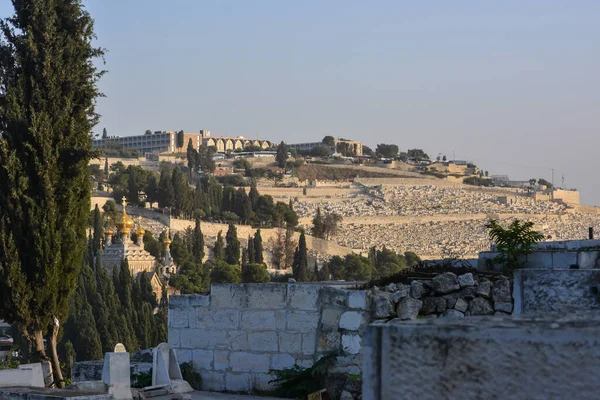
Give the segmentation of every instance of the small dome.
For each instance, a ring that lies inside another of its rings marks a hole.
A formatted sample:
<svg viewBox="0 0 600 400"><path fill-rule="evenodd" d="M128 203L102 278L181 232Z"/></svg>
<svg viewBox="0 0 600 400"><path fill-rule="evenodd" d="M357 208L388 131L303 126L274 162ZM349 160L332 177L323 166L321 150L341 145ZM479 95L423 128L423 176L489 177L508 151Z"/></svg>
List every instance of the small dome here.
<svg viewBox="0 0 600 400"><path fill-rule="evenodd" d="M135 232L138 237L143 237L145 233L145 231L142 226L141 223L142 218L140 217L138 217L138 226Z"/></svg>
<svg viewBox="0 0 600 400"><path fill-rule="evenodd" d="M168 226L165 230L165 236L163 240L163 243L166 245L170 245L172 242L170 238L169 237L169 229Z"/></svg>
<svg viewBox="0 0 600 400"><path fill-rule="evenodd" d="M117 217L116 222L115 220L115 225L120 232L125 235L128 235L131 230L135 224L133 220L126 212L126 201L124 196L122 202L123 207L123 211L121 215Z"/></svg>

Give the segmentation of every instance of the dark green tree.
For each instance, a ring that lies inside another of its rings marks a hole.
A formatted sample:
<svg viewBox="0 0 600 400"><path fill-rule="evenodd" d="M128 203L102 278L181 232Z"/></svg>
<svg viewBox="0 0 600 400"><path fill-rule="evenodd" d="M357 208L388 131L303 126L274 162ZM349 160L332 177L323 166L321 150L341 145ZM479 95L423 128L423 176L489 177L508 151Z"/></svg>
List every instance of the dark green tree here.
<svg viewBox="0 0 600 400"><path fill-rule="evenodd" d="M248 236L247 256L247 263L248 263L252 264L256 262L255 258L255 254L254 243L252 236ZM246 263L242 263L243 266Z"/></svg>
<svg viewBox="0 0 600 400"><path fill-rule="evenodd" d="M57 341L60 323L66 319L70 296L75 288L82 263L90 203L91 184L87 166L96 155L91 146L91 133L98 120L94 103L98 95L97 82L103 73L96 69L94 59L103 56L103 50L92 47L93 21L79 0L31 0L13 2L14 14L0 23L0 207L0 317L6 321L20 326L25 336L33 342L34 359L47 359L43 336L48 333L47 345L56 381L61 388L64 384L57 354Z"/></svg>
<svg viewBox="0 0 600 400"><path fill-rule="evenodd" d="M263 251L264 251L261 234L260 228L259 227L255 233L253 240L254 262L258 264L262 264L264 261Z"/></svg>
<svg viewBox="0 0 600 400"><path fill-rule="evenodd" d="M154 203L158 202L159 198L159 184L156 175L153 173L149 176L145 190L146 198L151 208Z"/></svg>
<svg viewBox="0 0 600 400"><path fill-rule="evenodd" d="M382 143L377 145L376 150L377 155L381 157L388 158L394 158L398 157L399 149L397 145L393 144L386 144Z"/></svg>
<svg viewBox="0 0 600 400"><path fill-rule="evenodd" d="M217 260L214 264L211 273L211 279L213 283L240 283L242 280L242 272L240 266L230 265L225 262L221 260Z"/></svg>
<svg viewBox="0 0 600 400"><path fill-rule="evenodd" d="M184 145L184 132L185 131L181 130L176 133L176 146L180 152Z"/></svg>
<svg viewBox="0 0 600 400"><path fill-rule="evenodd" d="M106 128L103 128L102 139L104 139L108 138L108 136Z"/></svg>
<svg viewBox="0 0 600 400"><path fill-rule="evenodd" d="M323 145L333 148L335 144L335 138L332 136L325 136L322 140Z"/></svg>
<svg viewBox="0 0 600 400"><path fill-rule="evenodd" d="M159 207L163 208L167 207L172 207L174 204L174 197L173 186L170 173L165 168L161 172L160 178L158 186L158 199Z"/></svg>
<svg viewBox="0 0 600 400"><path fill-rule="evenodd" d="M219 231L213 250L214 259L217 260L223 260L224 254L224 243L222 235L222 231Z"/></svg>
<svg viewBox="0 0 600 400"><path fill-rule="evenodd" d="M294 279L299 282L304 282L309 280L308 265L308 256L307 251L306 240L304 232L302 232L299 239L298 246L294 254L294 258L292 266L293 274Z"/></svg>
<svg viewBox="0 0 600 400"><path fill-rule="evenodd" d="M270 276L266 268L263 264L254 264L250 263L242 266L242 283L263 283L270 282Z"/></svg>
<svg viewBox="0 0 600 400"><path fill-rule="evenodd" d="M181 216L185 216L190 213L191 205L191 194L186 175L178 168L174 168L172 175L172 181L174 204L173 202L174 210L174 215L178 217Z"/></svg>
<svg viewBox="0 0 600 400"><path fill-rule="evenodd" d="M286 144L282 141L281 142L278 146L276 152L276 162L279 168L285 168L287 160L287 148Z"/></svg>
<svg viewBox="0 0 600 400"><path fill-rule="evenodd" d="M238 239L237 234L237 230L234 224L230 223L226 235L225 261L231 265L240 265L241 245Z"/></svg>
<svg viewBox="0 0 600 400"><path fill-rule="evenodd" d="M101 248L101 242L103 238L103 226L102 228L103 223L102 216L97 203L94 210L93 233L93 250L95 255Z"/></svg>
<svg viewBox="0 0 600 400"><path fill-rule="evenodd" d="M193 232L192 253L196 261L201 263L203 259L205 254L204 247L205 245L204 236L201 229L200 222L200 218L196 218L195 228Z"/></svg>
<svg viewBox="0 0 600 400"><path fill-rule="evenodd" d="M325 226L323 218L321 215L321 211L319 206L317 210L316 214L312 221L313 226L312 229L312 235L317 238L321 238L321 239L325 238Z"/></svg>

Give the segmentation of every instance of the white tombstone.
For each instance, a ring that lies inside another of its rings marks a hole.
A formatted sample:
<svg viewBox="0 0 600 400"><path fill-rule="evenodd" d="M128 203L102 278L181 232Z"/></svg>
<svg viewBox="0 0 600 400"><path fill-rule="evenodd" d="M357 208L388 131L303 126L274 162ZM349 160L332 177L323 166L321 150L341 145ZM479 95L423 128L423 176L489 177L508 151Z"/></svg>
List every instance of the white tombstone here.
<svg viewBox="0 0 600 400"><path fill-rule="evenodd" d="M152 386L166 386L167 389L175 393L185 393L193 391L189 383L183 380L176 354L171 345L167 343L160 343L153 351Z"/></svg>
<svg viewBox="0 0 600 400"><path fill-rule="evenodd" d="M105 354L102 376L102 380L108 387L108 393L112 395L115 400L132 400L132 394L130 384L130 357L128 352L110 352Z"/></svg>
<svg viewBox="0 0 600 400"><path fill-rule="evenodd" d="M114 351L116 353L126 352L126 350L125 346L121 343L117 343L115 346Z"/></svg>

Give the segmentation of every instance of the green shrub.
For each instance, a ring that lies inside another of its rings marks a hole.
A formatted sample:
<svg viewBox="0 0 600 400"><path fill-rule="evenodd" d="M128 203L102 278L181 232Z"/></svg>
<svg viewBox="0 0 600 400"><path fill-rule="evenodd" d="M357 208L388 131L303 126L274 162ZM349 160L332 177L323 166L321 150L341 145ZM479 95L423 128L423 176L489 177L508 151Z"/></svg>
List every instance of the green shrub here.
<svg viewBox="0 0 600 400"><path fill-rule="evenodd" d="M189 383L191 387L195 390L202 390L202 379L199 373L195 371L191 362L188 362L180 364L181 374L182 372L182 378Z"/></svg>

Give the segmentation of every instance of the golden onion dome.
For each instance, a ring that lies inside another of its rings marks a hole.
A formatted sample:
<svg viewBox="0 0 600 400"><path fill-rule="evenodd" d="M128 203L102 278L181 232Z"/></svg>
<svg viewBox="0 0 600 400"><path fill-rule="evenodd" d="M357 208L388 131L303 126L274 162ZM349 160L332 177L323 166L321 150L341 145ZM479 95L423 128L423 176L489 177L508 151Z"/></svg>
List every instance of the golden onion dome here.
<svg viewBox="0 0 600 400"><path fill-rule="evenodd" d="M106 235L111 236L114 234L114 230L110 227L107 227L104 232L105 232Z"/></svg>
<svg viewBox="0 0 600 400"><path fill-rule="evenodd" d="M133 220L126 212L126 204L125 197L123 197L122 202L123 207L123 211L121 215L116 219L115 225L122 234L128 234L134 226L135 224Z"/></svg>
<svg viewBox="0 0 600 400"><path fill-rule="evenodd" d="M141 223L142 217L138 217L138 226L135 232L138 237L143 237L145 233L145 231L142 226Z"/></svg>
<svg viewBox="0 0 600 400"><path fill-rule="evenodd" d="M172 242L170 238L169 237L169 229L168 226L165 230L165 236L163 240L163 243L166 245L170 245Z"/></svg>

